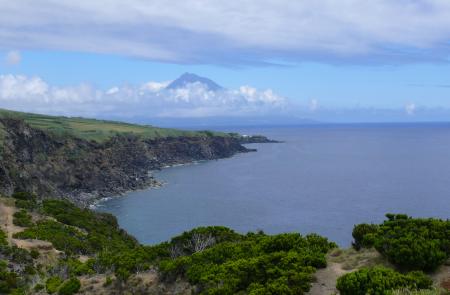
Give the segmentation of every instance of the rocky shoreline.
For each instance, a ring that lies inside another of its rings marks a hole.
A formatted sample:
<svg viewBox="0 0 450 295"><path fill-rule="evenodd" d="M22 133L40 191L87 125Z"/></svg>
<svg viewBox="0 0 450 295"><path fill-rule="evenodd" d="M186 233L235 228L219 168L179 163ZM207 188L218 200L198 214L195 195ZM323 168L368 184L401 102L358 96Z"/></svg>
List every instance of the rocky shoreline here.
<svg viewBox="0 0 450 295"><path fill-rule="evenodd" d="M0 194L10 195L15 191L32 191L45 198L55 198L62 197L70 200L82 206L87 206L100 199L123 194L127 192L159 185L158 181L153 177L150 171L159 170L166 166L189 163L204 160L211 160L230 157L236 154L257 151L245 147L241 144L251 143L274 142L262 136L201 136L191 137L185 136L148 139L143 139L132 134L115 136L103 143L99 143L85 140L68 135L59 135L31 127L22 120L1 118L0 123L4 134L2 142L0 169Z"/></svg>

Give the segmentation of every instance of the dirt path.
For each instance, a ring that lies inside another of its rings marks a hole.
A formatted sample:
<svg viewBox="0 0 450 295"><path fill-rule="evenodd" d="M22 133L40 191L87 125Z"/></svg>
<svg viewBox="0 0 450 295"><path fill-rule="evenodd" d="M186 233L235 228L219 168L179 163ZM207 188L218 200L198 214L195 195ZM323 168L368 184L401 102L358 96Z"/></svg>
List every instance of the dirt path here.
<svg viewBox="0 0 450 295"><path fill-rule="evenodd" d="M14 245L20 248L23 248L28 250L33 249L41 249L49 251L52 250L56 252L53 248L52 244L46 241L36 240L27 239L27 240L14 239L13 236L15 233L23 231L25 229L22 227L20 227L13 224L13 215L17 210L15 207L9 206L2 201L0 201L0 225L3 230L7 235L7 238L9 245Z"/></svg>
<svg viewBox="0 0 450 295"><path fill-rule="evenodd" d="M311 288L307 295L325 295L334 294L337 292L336 287L336 282L338 278L349 271L344 270L341 263L330 262L327 267L323 269L319 269L315 274L316 282L313 283Z"/></svg>
<svg viewBox="0 0 450 295"><path fill-rule="evenodd" d="M431 275L431 277L435 283L436 287L445 288L446 290L450 290L450 266L448 265L442 265L436 272Z"/></svg>
<svg viewBox="0 0 450 295"><path fill-rule="evenodd" d="M7 206L4 202L0 202L0 223L3 230L4 230L7 235L8 241L9 244L12 245L14 239L12 238L13 234L19 232L23 230L23 228L14 225L13 222L13 215L16 211L14 207Z"/></svg>
<svg viewBox="0 0 450 295"><path fill-rule="evenodd" d="M369 267L377 265L383 265L388 266L387 263L375 249L364 249L357 251L351 248L347 249L336 249L327 255L327 267L323 269L318 269L315 274L316 281L312 285L311 290L306 294L313 295L322 295L337 294L336 283L339 277L345 274L356 270L362 267Z"/></svg>

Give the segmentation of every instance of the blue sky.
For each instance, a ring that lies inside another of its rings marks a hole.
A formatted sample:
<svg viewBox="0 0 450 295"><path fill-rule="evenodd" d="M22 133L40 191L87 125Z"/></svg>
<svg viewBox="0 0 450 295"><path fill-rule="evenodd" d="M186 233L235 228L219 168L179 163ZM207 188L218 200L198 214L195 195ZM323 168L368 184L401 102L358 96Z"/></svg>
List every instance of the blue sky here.
<svg viewBox="0 0 450 295"><path fill-rule="evenodd" d="M0 69L2 73L32 76L38 76L54 85L63 86L90 83L104 89L127 83L140 84L150 81L166 81L175 79L184 72L191 72L207 77L228 88L237 88L242 85L251 85L260 89L270 88L281 95L300 101L315 99L331 107L354 107L358 106L395 108L402 107L407 103L412 101L421 106L432 107L450 107L450 63L418 63L395 65L330 64L314 62L308 62L286 65L261 65L257 66L241 65L230 66L212 65L190 65L171 63L164 63L108 54L81 53L58 51L36 50L34 51L21 51L21 62L13 66L3 63ZM9 51L2 51L4 57Z"/></svg>
<svg viewBox="0 0 450 295"><path fill-rule="evenodd" d="M165 1L150 1L130 0L126 6L117 0L79 1L75 4L64 1L41 0L32 1L4 1L0 15L0 101L0 107L56 114L122 118L130 120L135 116L139 118L208 118L215 117L308 118L325 121L446 121L450 116L450 66L448 60L450 52L450 2L438 0L363 1L359 0L329 1L263 1L249 0L227 3L223 1L174 1L169 7ZM212 79L228 90L221 93L212 93L199 84L172 92L164 90L164 86L185 72L191 72Z"/></svg>

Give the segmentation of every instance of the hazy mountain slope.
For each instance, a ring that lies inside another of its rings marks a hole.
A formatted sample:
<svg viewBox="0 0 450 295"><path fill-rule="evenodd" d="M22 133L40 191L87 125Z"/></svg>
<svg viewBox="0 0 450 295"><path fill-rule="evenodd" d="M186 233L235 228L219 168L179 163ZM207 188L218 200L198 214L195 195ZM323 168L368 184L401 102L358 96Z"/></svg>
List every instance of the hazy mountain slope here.
<svg viewBox="0 0 450 295"><path fill-rule="evenodd" d="M175 89L187 87L185 86L192 83L201 83L206 86L208 90L215 91L223 89L224 88L213 81L207 78L203 77L190 73L185 73L178 78L170 83L166 88L167 89Z"/></svg>

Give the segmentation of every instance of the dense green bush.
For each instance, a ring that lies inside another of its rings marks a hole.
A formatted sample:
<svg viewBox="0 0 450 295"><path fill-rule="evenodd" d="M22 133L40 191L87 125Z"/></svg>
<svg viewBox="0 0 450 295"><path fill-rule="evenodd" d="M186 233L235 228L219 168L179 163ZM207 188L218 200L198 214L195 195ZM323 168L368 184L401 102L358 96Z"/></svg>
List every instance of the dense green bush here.
<svg viewBox="0 0 450 295"><path fill-rule="evenodd" d="M62 284L60 288L59 287L58 295L70 295L74 294L78 292L81 286L80 281L76 278L71 278Z"/></svg>
<svg viewBox="0 0 450 295"><path fill-rule="evenodd" d="M170 246L173 250L175 249L179 252L175 254L179 256L186 255L190 255L197 252L202 248L207 248L219 243L230 241L237 241L241 239L241 235L228 228L221 226L211 226L209 227L199 227L192 230L183 233L179 236L172 238L170 242Z"/></svg>
<svg viewBox="0 0 450 295"><path fill-rule="evenodd" d="M39 283L35 285L33 289L35 292L39 292L45 289L45 286L43 284L39 284Z"/></svg>
<svg viewBox="0 0 450 295"><path fill-rule="evenodd" d="M8 271L6 262L1 260L0 261L0 294L8 294L18 287L18 281L19 279L17 274L13 272Z"/></svg>
<svg viewBox="0 0 450 295"><path fill-rule="evenodd" d="M417 271L406 274L402 274L391 269L383 267L375 267L373 268L363 268L357 271L345 275L339 278L337 282L337 288L341 295L380 295L389 294L393 291L399 289L408 289L412 290L425 289L429 289L432 284L432 280L425 275L424 273Z"/></svg>
<svg viewBox="0 0 450 295"><path fill-rule="evenodd" d="M33 259L31 256L30 252L24 249L20 248L16 246L0 246L0 257L18 265L18 270L20 271L25 270L26 267L30 267L33 266Z"/></svg>
<svg viewBox="0 0 450 295"><path fill-rule="evenodd" d="M42 220L22 232L14 234L15 238L25 239L29 238L50 241L56 249L63 251L70 257L60 261L71 275L80 275L93 273L95 267L95 272L102 272L115 271L117 276L125 280L133 273L148 269L151 261L158 257L167 256L169 252L166 247L162 245L150 247L141 246L135 239L119 228L116 218L109 214L97 213L87 209L81 209L66 201L58 200L45 200L42 204L42 212L53 217L58 221L50 220ZM96 254L96 259L90 259L87 263L82 263L75 259L71 259L70 255L85 255Z"/></svg>
<svg viewBox="0 0 450 295"><path fill-rule="evenodd" d="M304 237L299 234L283 234L271 236L260 233L250 233L246 235L240 235L226 228L211 227L197 229L175 238L167 245L171 258L161 259L159 266L165 280L173 280L180 276L186 277L190 283L196 285L201 293L210 294L235 294L241 292L252 294L301 294L309 290L314 269L326 266L325 254L336 245L317 235L311 235ZM208 246L191 254L184 249L195 249L192 245L195 241ZM182 245L189 245L181 251L176 247L183 241ZM199 239L198 232L202 233ZM206 242L210 239L215 242Z"/></svg>
<svg viewBox="0 0 450 295"><path fill-rule="evenodd" d="M46 291L50 294L57 292L63 281L60 277L56 276L54 276L46 280Z"/></svg>
<svg viewBox="0 0 450 295"><path fill-rule="evenodd" d="M13 198L17 200L35 200L37 199L36 195L30 192L14 192L12 195Z"/></svg>
<svg viewBox="0 0 450 295"><path fill-rule="evenodd" d="M392 214L386 214L388 220L384 221L375 231L375 227L370 229L365 225L356 226L357 231L356 235L355 242L362 246L373 244L378 251L386 257L391 262L402 269L409 270L417 270L430 271L435 269L442 264L450 255L450 221L445 221L437 219L411 218L406 215L400 214L396 215Z"/></svg>
<svg viewBox="0 0 450 295"><path fill-rule="evenodd" d="M106 287L110 286L113 282L112 278L109 276L107 276L105 281L103 285L105 287Z"/></svg>
<svg viewBox="0 0 450 295"><path fill-rule="evenodd" d="M137 247L129 250L113 251L103 251L98 254L92 266L100 272L106 272L110 270L114 270L116 277L125 282L131 274L149 269L156 256L154 254L150 249L152 247Z"/></svg>
<svg viewBox="0 0 450 295"><path fill-rule="evenodd" d="M15 234L15 237L24 239L28 238L46 240L51 242L56 249L64 251L69 255L76 254L93 254L101 251L108 250L115 252L126 251L139 246L136 240L118 227L117 220L111 214L97 213L87 209L81 209L66 201L58 200L47 200L42 203L44 213L53 217L58 221L48 220L43 220L28 228L25 231Z"/></svg>
<svg viewBox="0 0 450 295"><path fill-rule="evenodd" d="M77 229L52 220L38 221L34 226L28 228L21 232L14 234L14 238L25 239L37 239L50 241L56 249L66 252L66 254L86 254L92 252L87 241L87 235Z"/></svg>
<svg viewBox="0 0 450 295"><path fill-rule="evenodd" d="M31 215L28 214L26 210L22 209L23 210L18 211L13 214L13 224L17 226L25 227L29 227L33 225L32 219Z"/></svg>
<svg viewBox="0 0 450 295"><path fill-rule="evenodd" d="M0 247L4 245L7 245L8 244L7 240L7 236L5 232L4 231L0 229Z"/></svg>
<svg viewBox="0 0 450 295"><path fill-rule="evenodd" d="M352 232L352 237L353 235L354 240L352 244L355 249L358 250L363 247L366 248L372 247L374 244L376 236L377 231L378 233L379 226L374 224L370 224L364 223L363 224L355 225Z"/></svg>
<svg viewBox="0 0 450 295"><path fill-rule="evenodd" d="M62 223L80 228L84 230L88 233L87 240L88 247L92 253L105 249L117 250L122 249L127 249L136 247L140 244L136 241L137 240L118 227L117 219L113 215L105 213L100 213L87 209L82 209L67 201L59 200L47 200L43 202L43 211L47 214L53 217Z"/></svg>
<svg viewBox="0 0 450 295"><path fill-rule="evenodd" d="M15 203L16 207L25 209L30 210L31 210L35 209L38 205L37 197L35 194L27 192L16 192L11 196L15 199L16 199Z"/></svg>
<svg viewBox="0 0 450 295"><path fill-rule="evenodd" d="M30 255L33 259L37 259L40 255L39 251L35 250L37 249L33 249L30 251Z"/></svg>
<svg viewBox="0 0 450 295"><path fill-rule="evenodd" d="M10 247L6 245L0 245L0 258L6 260L0 260L0 294L25 294L24 288L30 275L34 275L36 272L33 266L33 262L29 254L26 250L15 247Z"/></svg>
<svg viewBox="0 0 450 295"><path fill-rule="evenodd" d="M93 267L94 260L89 258L86 262L82 262L78 259L68 258L64 260L60 262L65 265L68 269L69 275L74 276L86 275L95 273L94 272Z"/></svg>

